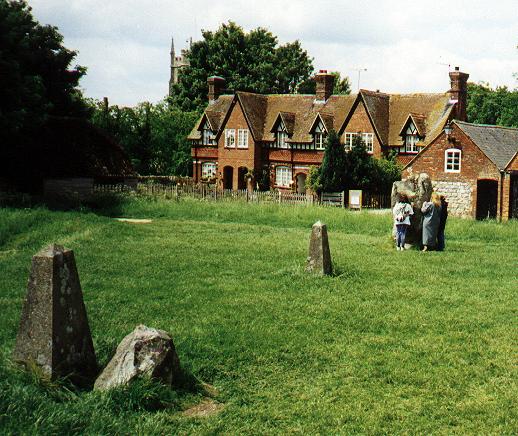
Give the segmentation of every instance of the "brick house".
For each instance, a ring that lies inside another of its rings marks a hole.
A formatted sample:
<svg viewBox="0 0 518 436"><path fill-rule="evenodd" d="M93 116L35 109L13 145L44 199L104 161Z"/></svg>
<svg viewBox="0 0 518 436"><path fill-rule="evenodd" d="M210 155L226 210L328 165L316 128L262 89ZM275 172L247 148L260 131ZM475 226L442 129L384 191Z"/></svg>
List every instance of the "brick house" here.
<svg viewBox="0 0 518 436"><path fill-rule="evenodd" d="M225 82L222 77L209 77L208 106L188 137L192 144L193 176L195 181L216 180L219 186L225 189L245 189L247 177L253 183L263 174L268 175L270 188L293 189L300 193L305 192L305 180L311 165L320 165L323 158L326 136L331 129L337 131L345 148L350 149L354 135L360 135L365 142L368 152L378 158L396 149L398 159L403 165L407 163L443 131L444 126L453 119L466 120L467 75L457 69L450 73L451 89L443 93L388 94L377 91L361 90L355 95L332 95L334 76L323 71L315 75L316 95L264 95L239 91L232 94L224 94Z"/></svg>
<svg viewBox="0 0 518 436"><path fill-rule="evenodd" d="M504 220L518 216L518 129L484 125L478 125L454 120L450 126L452 132L443 132L433 140L404 168L403 178L415 173L427 172L430 176L435 190L445 195L449 202L449 208L454 215L478 218L494 217Z"/></svg>

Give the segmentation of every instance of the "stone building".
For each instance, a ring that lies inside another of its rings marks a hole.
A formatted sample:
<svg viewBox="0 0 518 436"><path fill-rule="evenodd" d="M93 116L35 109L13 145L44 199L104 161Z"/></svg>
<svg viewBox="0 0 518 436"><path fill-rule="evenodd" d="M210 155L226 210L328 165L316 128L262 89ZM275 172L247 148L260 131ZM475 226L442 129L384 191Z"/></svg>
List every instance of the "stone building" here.
<svg viewBox="0 0 518 436"><path fill-rule="evenodd" d="M272 188L295 190L300 193L305 193L305 180L311 165L321 165L324 153L326 136L331 129L337 131L345 148L350 149L354 137L358 135L364 140L368 152L378 158L396 149L399 162L406 164L443 131L444 126L454 119L466 120L467 75L457 69L450 73L451 88L446 92L438 93L388 94L377 91L361 90L355 95L332 95L334 76L323 70L315 75L316 94L265 95L239 91L234 94L224 94L225 80L220 77L208 77L208 106L188 137L192 142L193 176L195 181L215 180L220 187L227 189L245 189L247 179L253 177L256 181L266 175Z"/></svg>
<svg viewBox="0 0 518 436"><path fill-rule="evenodd" d="M404 168L403 177L418 173L426 172L431 177L434 190L445 195L449 202L449 209L453 215L479 218L500 218L504 220L518 216L518 129L474 124L458 121L453 121L447 130L442 132L433 140Z"/></svg>
<svg viewBox="0 0 518 436"><path fill-rule="evenodd" d="M181 69L191 64L187 55L187 49L182 49L179 56L176 56L174 45L174 37L171 41L170 60L170 70L169 91L169 95L172 95L172 86L177 83L178 83L181 71ZM189 49L191 48L192 42L192 37L189 41Z"/></svg>

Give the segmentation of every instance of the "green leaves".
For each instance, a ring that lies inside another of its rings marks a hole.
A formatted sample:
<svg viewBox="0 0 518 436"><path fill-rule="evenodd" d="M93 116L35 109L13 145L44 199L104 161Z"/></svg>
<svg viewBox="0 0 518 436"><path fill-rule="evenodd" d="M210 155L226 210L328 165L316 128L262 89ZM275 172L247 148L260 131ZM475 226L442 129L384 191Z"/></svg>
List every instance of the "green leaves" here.
<svg viewBox="0 0 518 436"><path fill-rule="evenodd" d="M485 83L473 84L475 83L468 83L468 92L467 113L468 121L473 123L518 127L518 89L511 91L506 87L498 87L495 89L491 88L489 84Z"/></svg>
<svg viewBox="0 0 518 436"><path fill-rule="evenodd" d="M251 91L261 93L294 93L300 84L311 76L313 69L312 60L297 41L278 46L277 37L267 30L259 27L246 34L240 26L229 21L214 32L203 31L203 40L193 43L189 54L190 66L182 69L180 83L173 86L172 103L185 111L202 110L207 104L207 78L216 74L225 78L228 90Z"/></svg>

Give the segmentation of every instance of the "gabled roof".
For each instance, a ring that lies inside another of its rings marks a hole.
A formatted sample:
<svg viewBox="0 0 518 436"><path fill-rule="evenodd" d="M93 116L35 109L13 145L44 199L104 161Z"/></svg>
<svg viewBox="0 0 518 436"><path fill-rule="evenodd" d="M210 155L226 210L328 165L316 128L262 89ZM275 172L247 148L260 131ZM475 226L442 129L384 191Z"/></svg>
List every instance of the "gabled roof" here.
<svg viewBox="0 0 518 436"><path fill-rule="evenodd" d="M334 128L334 117L330 114L322 113L318 112L320 113L317 113L313 121L309 130L309 133L313 133L316 127L319 122L323 122L322 123L326 132L328 132Z"/></svg>
<svg viewBox="0 0 518 436"><path fill-rule="evenodd" d="M426 146L441 132L445 124L451 117L454 104L450 101L448 93L426 94L388 94L362 90L356 95L332 95L324 103L315 101L315 95L289 94L264 95L238 91L235 96L223 95L209 105L187 139L201 140L201 125L206 117L216 134L220 134L231 109L236 102L240 104L255 141L274 141L275 135L274 128L281 118L289 134L289 143L309 143L313 141L312 130L318 115L328 131L333 129L340 133L346 123L353 114L352 110L362 101L382 146L404 146L401 130L411 117L422 139L421 144Z"/></svg>
<svg viewBox="0 0 518 436"><path fill-rule="evenodd" d="M366 109L372 122L383 145L388 145L389 123L389 95L384 93L374 92L361 89L360 94L363 99Z"/></svg>
<svg viewBox="0 0 518 436"><path fill-rule="evenodd" d="M278 123L282 123L288 134L290 137L293 133L295 121L295 113L289 112L279 112L279 113L273 124L269 130L271 132L275 134Z"/></svg>
<svg viewBox="0 0 518 436"><path fill-rule="evenodd" d="M390 94L389 113L389 126L388 145L393 146L404 146L404 141L400 134L408 119L409 115L415 114L414 120L417 128L425 131L424 139L420 144L427 145L439 134L450 117L453 106L449 93L414 93L412 94Z"/></svg>
<svg viewBox="0 0 518 436"><path fill-rule="evenodd" d="M203 122L204 122L206 117L213 130L217 132L221 129L223 121L235 97L234 95L222 95L207 107L202 116L198 121L190 133L187 138L194 140L201 139L201 134L200 130Z"/></svg>
<svg viewBox="0 0 518 436"><path fill-rule="evenodd" d="M518 151L518 129L505 127L476 124L466 123L467 122L453 121L481 150L500 170L504 170Z"/></svg>
<svg viewBox="0 0 518 436"><path fill-rule="evenodd" d="M404 124L403 124L399 133L400 136L405 136L406 134L407 127L411 121L417 129L417 134L421 137L425 137L426 131L425 116L422 114L417 114L409 114Z"/></svg>

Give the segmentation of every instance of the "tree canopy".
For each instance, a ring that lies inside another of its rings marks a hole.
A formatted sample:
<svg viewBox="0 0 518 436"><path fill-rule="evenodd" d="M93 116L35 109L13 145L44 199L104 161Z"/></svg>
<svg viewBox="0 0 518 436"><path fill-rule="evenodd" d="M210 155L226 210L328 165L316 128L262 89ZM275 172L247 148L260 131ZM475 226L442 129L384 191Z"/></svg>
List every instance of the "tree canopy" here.
<svg viewBox="0 0 518 436"><path fill-rule="evenodd" d="M73 68L69 67L77 53L63 46L63 38L56 27L47 25L43 26L36 22L26 1L0 0L0 70L2 74L2 83L0 87L0 135L7 139L13 135L26 132L40 125L48 115L65 115L69 116L84 115L86 108L78 88L79 80L86 72L86 68L77 65Z"/></svg>
<svg viewBox="0 0 518 436"><path fill-rule="evenodd" d="M494 90L488 83L482 83L476 84L472 83L468 83L467 116L469 122L475 123L506 126L509 127L518 127L518 89L510 90L506 87L498 87Z"/></svg>
<svg viewBox="0 0 518 436"><path fill-rule="evenodd" d="M91 119L92 123L110 134L123 146L135 170L141 175L190 175L192 167L192 161L190 153L190 143L186 138L199 115L195 112L184 112L163 102L154 105L146 102L140 104L133 108L126 107L120 108L116 105L108 106L101 102L92 102L93 112Z"/></svg>
<svg viewBox="0 0 518 436"><path fill-rule="evenodd" d="M184 110L202 110L206 105L208 88L206 79L214 74L225 78L227 89L234 91L251 91L261 93L291 93L296 92L300 84L309 78L313 71L312 59L297 41L279 45L277 37L267 30L260 27L247 33L234 22L224 24L216 31L202 31L203 39L192 44L188 54L191 65L182 69L180 82L172 87L172 103Z"/></svg>

